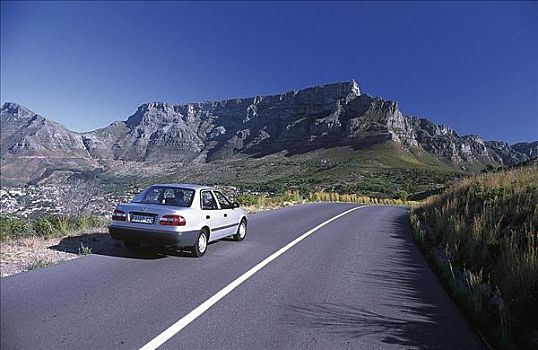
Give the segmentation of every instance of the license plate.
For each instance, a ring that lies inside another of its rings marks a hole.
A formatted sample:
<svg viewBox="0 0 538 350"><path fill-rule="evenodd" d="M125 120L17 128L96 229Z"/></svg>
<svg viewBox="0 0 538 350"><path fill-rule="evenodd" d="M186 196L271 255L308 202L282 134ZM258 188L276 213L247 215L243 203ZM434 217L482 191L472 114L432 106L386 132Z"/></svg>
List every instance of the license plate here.
<svg viewBox="0 0 538 350"><path fill-rule="evenodd" d="M150 216L136 215L131 215L130 221L133 222L137 223L152 224L154 223L154 217Z"/></svg>

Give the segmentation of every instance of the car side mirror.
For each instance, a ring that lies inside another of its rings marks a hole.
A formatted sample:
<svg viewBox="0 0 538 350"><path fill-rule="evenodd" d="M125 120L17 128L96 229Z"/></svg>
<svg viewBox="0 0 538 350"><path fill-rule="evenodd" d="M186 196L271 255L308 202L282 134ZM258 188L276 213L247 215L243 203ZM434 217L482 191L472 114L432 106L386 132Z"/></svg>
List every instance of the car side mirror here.
<svg viewBox="0 0 538 350"><path fill-rule="evenodd" d="M234 207L232 208L239 208L240 206L238 202L233 202L232 206Z"/></svg>

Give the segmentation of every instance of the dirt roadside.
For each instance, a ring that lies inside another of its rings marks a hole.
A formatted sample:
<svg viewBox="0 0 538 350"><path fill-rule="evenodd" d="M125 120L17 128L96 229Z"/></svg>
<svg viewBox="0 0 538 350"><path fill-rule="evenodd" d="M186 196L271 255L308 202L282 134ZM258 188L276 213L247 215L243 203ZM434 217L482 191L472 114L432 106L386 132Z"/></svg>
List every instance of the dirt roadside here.
<svg viewBox="0 0 538 350"><path fill-rule="evenodd" d="M111 239L105 227L101 230L89 233L85 232L75 233L57 238L53 238L33 237L9 241L0 243L0 277L5 277L17 274L23 272L37 269L69 260L77 258L83 255L116 252L123 249L121 242ZM291 205L291 202L284 205L268 207L244 207L250 215L251 214L262 211L277 209L281 207Z"/></svg>
<svg viewBox="0 0 538 350"><path fill-rule="evenodd" d="M39 268L69 260L98 251L114 249L122 244L114 240L104 231L101 232L84 233L56 238L33 237L5 242L0 243L0 276L4 277Z"/></svg>

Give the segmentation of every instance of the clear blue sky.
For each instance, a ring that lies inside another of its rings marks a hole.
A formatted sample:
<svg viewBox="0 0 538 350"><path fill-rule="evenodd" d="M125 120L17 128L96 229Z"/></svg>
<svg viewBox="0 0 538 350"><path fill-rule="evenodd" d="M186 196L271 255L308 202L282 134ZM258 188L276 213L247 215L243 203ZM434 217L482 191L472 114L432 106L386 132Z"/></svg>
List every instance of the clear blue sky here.
<svg viewBox="0 0 538 350"><path fill-rule="evenodd" d="M84 131L106 126L113 121L126 119L140 104L151 101L178 103L269 94L335 81L355 79L363 92L398 101L403 113L421 116L452 127L460 134L478 134L486 138L511 142L538 140L538 3L486 3L367 2L355 3L258 3L88 2L84 3L56 2L1 2L1 102L17 102L76 131Z"/></svg>

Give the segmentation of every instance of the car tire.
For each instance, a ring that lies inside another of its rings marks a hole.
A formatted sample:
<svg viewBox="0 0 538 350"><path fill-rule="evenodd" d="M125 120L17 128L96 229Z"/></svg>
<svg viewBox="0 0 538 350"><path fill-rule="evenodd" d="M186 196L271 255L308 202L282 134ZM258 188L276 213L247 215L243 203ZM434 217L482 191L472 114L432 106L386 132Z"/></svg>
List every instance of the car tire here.
<svg viewBox="0 0 538 350"><path fill-rule="evenodd" d="M247 231L247 224L245 219L242 219L240 223L236 233L233 235L233 239L236 241L241 241L246 237Z"/></svg>
<svg viewBox="0 0 538 350"><path fill-rule="evenodd" d="M191 247L191 252L192 256L196 257L200 257L204 255L207 249L208 239L208 234L206 230L202 229L199 233L197 237L195 245Z"/></svg>
<svg viewBox="0 0 538 350"><path fill-rule="evenodd" d="M136 242L124 241L123 243L126 248L130 250L135 250L140 248L141 244Z"/></svg>

